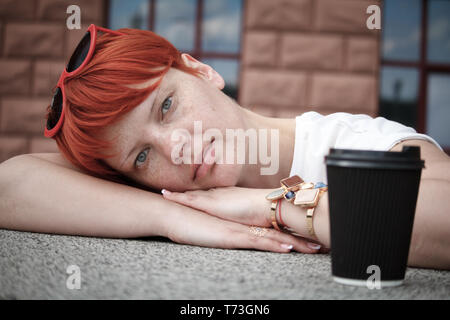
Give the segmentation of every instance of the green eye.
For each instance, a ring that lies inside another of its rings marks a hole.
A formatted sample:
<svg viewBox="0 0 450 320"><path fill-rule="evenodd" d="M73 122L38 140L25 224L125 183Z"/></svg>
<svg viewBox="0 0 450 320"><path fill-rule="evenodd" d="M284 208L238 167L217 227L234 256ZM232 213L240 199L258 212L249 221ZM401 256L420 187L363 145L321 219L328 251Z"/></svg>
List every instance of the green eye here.
<svg viewBox="0 0 450 320"><path fill-rule="evenodd" d="M148 149L147 149L143 151L137 156L135 163L137 167L138 165L138 167L144 163L145 163L146 159L147 159Z"/></svg>
<svg viewBox="0 0 450 320"><path fill-rule="evenodd" d="M170 108L172 104L172 97L169 97L165 99L162 105L162 112L163 116L167 111L169 111Z"/></svg>

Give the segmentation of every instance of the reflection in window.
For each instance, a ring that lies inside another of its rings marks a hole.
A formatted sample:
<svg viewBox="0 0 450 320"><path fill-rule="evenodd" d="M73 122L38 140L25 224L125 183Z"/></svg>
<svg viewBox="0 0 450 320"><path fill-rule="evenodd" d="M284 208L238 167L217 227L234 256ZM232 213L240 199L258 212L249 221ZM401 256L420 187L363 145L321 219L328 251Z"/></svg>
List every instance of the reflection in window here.
<svg viewBox="0 0 450 320"><path fill-rule="evenodd" d="M109 28L116 29L125 27L151 30L170 41L179 51L188 53L199 60L209 64L223 76L226 84L222 92L237 100L238 93L238 79L240 59L241 20L243 1L238 0L120 0L109 0Z"/></svg>
<svg viewBox="0 0 450 320"><path fill-rule="evenodd" d="M129 0L125 1L121 0L110 0L109 5L110 5L109 12L109 28L114 30L122 28L147 29L148 28L148 24L149 2L146 0Z"/></svg>
<svg viewBox="0 0 450 320"><path fill-rule="evenodd" d="M225 86L222 91L229 96L237 100L238 85L239 86L238 80L239 68L239 64L237 60L221 59L203 59L202 63L203 62L211 66L215 70L223 77L225 82Z"/></svg>
<svg viewBox="0 0 450 320"><path fill-rule="evenodd" d="M380 71L380 115L414 128L419 132L427 133L438 141L450 156L450 102L450 0L383 0L383 26L382 63ZM422 4L427 7L422 9ZM426 10L426 16L422 15Z"/></svg>
<svg viewBox="0 0 450 320"><path fill-rule="evenodd" d="M441 63L450 63L450 1L446 0L434 0L429 3L428 20L428 42L427 46L428 54L428 59L430 62Z"/></svg>
<svg viewBox="0 0 450 320"><path fill-rule="evenodd" d="M421 11L421 0L390 0L384 2L383 11L383 33L382 54L384 59L389 60L399 60L418 61L420 52L419 50Z"/></svg>
<svg viewBox="0 0 450 320"><path fill-rule="evenodd" d="M172 43L179 51L192 51L194 48L194 41L196 16L197 0L158 0L155 5L155 15L154 32L162 36Z"/></svg>
<svg viewBox="0 0 450 320"><path fill-rule="evenodd" d="M442 146L450 146L450 74L439 74L435 73L428 76L428 83L427 112L426 120L427 118L427 133L431 136Z"/></svg>
<svg viewBox="0 0 450 320"><path fill-rule="evenodd" d="M382 67L380 78L380 106L379 115L393 121L399 122L407 126L417 129L417 120L418 78L418 71L413 68L389 67Z"/></svg>
<svg viewBox="0 0 450 320"><path fill-rule="evenodd" d="M203 14L202 37L202 50L213 52L225 52L238 53L240 48L241 12L241 0L209 0L204 2Z"/></svg>

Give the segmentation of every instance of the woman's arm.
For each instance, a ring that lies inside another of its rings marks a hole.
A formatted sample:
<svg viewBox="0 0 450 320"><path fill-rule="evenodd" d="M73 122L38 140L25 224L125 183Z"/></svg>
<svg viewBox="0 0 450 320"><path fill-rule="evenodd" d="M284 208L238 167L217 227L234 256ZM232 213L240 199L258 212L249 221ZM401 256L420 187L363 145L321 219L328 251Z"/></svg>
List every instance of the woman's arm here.
<svg viewBox="0 0 450 320"><path fill-rule="evenodd" d="M92 236L113 237L165 236L166 232L162 217L162 213L170 207L159 199L159 195L132 187L96 178L56 163L29 155L21 155L8 160L0 164L0 227L15 230Z"/></svg>
<svg viewBox="0 0 450 320"><path fill-rule="evenodd" d="M417 202L416 212L409 253L408 266L443 269L450 269L450 220L448 215L450 206L450 180L425 178L421 182ZM271 226L270 202L264 198L272 189L253 189L234 187L223 187L206 190L187 191L183 193L173 192L163 194L166 199L200 210L221 218L241 223L250 223L265 226ZM278 224L284 224L294 230L303 239L309 239L321 244L326 248L330 248L330 232L328 194L324 192L314 212L313 224L316 236L312 240L308 232L306 217L306 209L283 200L281 207L281 217L277 215ZM442 169L447 168L447 172L450 172L450 162L440 164ZM434 166L430 163L428 169ZM315 247L310 244L310 249Z"/></svg>
<svg viewBox="0 0 450 320"><path fill-rule="evenodd" d="M292 249L286 245L292 244L294 250L301 251L305 248L304 243L292 236L270 229L264 237L256 236L250 232L249 226L216 218L179 204L164 200L161 195L136 188L93 177L75 169L61 158L44 157L38 154L17 156L0 164L0 228L36 232L118 238L128 238L152 236L164 236L178 243L220 248L249 248L284 253Z"/></svg>
<svg viewBox="0 0 450 320"><path fill-rule="evenodd" d="M450 269L450 221L448 208L450 207L450 182L445 180L431 179L422 179L420 185L412 234L408 262L408 266L415 267L445 269ZM315 210L313 223L316 236L315 240L328 247L330 246L330 237L329 208L328 197L326 193L321 198L318 205ZM309 237L307 230L306 219L306 209L291 204L283 200L282 209L282 218L284 223L301 235Z"/></svg>

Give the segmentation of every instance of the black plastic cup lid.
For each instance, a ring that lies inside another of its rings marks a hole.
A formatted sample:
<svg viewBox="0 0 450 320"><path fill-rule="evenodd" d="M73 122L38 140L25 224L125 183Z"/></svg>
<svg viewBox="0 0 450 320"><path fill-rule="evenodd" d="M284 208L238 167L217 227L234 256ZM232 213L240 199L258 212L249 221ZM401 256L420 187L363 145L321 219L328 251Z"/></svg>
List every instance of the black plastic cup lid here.
<svg viewBox="0 0 450 320"><path fill-rule="evenodd" d="M387 151L357 150L353 149L340 149L330 148L329 155L325 156L325 161L327 166L351 167L362 168L391 169L417 169L424 168L424 160L420 159L420 146L403 146L402 151L401 152Z"/></svg>

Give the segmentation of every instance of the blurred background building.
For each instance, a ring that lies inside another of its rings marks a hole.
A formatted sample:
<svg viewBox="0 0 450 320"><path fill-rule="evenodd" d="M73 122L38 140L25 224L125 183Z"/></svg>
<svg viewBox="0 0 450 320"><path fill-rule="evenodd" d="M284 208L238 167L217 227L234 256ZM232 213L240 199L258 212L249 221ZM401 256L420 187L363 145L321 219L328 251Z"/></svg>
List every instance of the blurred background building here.
<svg viewBox="0 0 450 320"><path fill-rule="evenodd" d="M51 99L51 92L68 58L89 24L93 23L115 29L125 27L149 29L165 37L179 49L211 65L224 77L226 84L224 92L235 99L243 106L261 114L277 117L293 117L307 111L315 111L325 114L337 112L362 113L375 117L380 116L402 123L435 138L450 155L450 1L446 0L0 0L0 161L21 153L46 152L58 152L54 141L43 137L45 110ZM68 30L66 26L67 6L77 4L81 10L82 30ZM367 7L373 4L381 6L381 30L366 28Z"/></svg>

